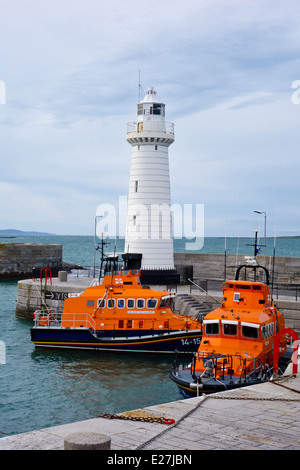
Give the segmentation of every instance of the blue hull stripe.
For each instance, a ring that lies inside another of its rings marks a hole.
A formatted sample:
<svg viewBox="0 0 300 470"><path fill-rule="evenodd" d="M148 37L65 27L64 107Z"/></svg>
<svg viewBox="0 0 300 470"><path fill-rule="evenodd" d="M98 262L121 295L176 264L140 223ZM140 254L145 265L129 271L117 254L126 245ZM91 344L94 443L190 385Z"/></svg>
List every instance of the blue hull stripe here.
<svg viewBox="0 0 300 470"><path fill-rule="evenodd" d="M87 329L62 329L39 327L31 328L31 337L36 347L67 348L120 351L163 352L173 352L177 349L196 351L200 345L201 334L198 330L188 331L180 331L168 333L154 332L142 336L140 330L132 331L132 336L124 337L112 337L113 332L105 332L105 336L97 338Z"/></svg>

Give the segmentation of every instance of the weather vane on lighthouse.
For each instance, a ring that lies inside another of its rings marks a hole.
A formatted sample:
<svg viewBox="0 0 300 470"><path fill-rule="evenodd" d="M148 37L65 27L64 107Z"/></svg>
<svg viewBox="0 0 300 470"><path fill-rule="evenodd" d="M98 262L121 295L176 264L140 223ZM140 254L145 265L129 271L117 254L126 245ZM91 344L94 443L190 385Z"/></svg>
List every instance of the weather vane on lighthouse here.
<svg viewBox="0 0 300 470"><path fill-rule="evenodd" d="M128 266L135 268L141 267L141 282L149 284L179 284L179 275L175 269L174 264L173 237L172 231L170 181L168 147L175 141L174 130L174 124L165 121L165 104L158 99L154 87L149 87L142 101L137 104L137 121L127 123L127 141L132 145L132 154L128 201L124 260Z"/></svg>

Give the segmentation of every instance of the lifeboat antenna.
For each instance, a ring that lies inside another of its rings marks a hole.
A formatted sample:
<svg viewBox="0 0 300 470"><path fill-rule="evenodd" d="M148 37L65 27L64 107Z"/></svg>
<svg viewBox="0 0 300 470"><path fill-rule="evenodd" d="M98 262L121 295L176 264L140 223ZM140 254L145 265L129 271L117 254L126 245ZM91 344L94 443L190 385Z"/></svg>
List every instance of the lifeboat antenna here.
<svg viewBox="0 0 300 470"><path fill-rule="evenodd" d="M277 224L277 211L276 213L275 226L274 243L273 254L272 271L272 275L271 292L271 297L273 301L273 290L274 282L275 264L275 256L276 242Z"/></svg>
<svg viewBox="0 0 300 470"><path fill-rule="evenodd" d="M101 250L99 246L99 248L101 251L101 260L99 276L99 282L100 284L102 269L103 269L104 257L104 247L109 244L108 242L104 242L103 238L103 234L102 232L101 246Z"/></svg>

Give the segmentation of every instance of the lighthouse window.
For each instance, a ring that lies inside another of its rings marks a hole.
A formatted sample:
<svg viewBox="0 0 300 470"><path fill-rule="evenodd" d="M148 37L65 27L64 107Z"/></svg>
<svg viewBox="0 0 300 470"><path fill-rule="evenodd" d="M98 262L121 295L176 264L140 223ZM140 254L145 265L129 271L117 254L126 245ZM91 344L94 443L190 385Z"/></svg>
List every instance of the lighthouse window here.
<svg viewBox="0 0 300 470"><path fill-rule="evenodd" d="M143 113L143 104L138 104L137 109L138 115L142 115Z"/></svg>
<svg viewBox="0 0 300 470"><path fill-rule="evenodd" d="M138 190L138 181L135 181L135 191L137 194Z"/></svg>
<svg viewBox="0 0 300 470"><path fill-rule="evenodd" d="M153 107L150 108L150 114L159 115L164 115L164 105L160 104L155 104L154 102Z"/></svg>

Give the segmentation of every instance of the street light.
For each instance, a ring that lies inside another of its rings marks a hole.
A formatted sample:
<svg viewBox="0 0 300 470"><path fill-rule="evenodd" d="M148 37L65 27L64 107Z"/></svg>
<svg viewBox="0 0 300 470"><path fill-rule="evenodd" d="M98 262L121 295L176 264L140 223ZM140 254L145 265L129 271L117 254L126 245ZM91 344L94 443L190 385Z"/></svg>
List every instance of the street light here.
<svg viewBox="0 0 300 470"><path fill-rule="evenodd" d="M264 214L264 267L266 267L266 212L257 210L253 210L254 213L260 214Z"/></svg>

